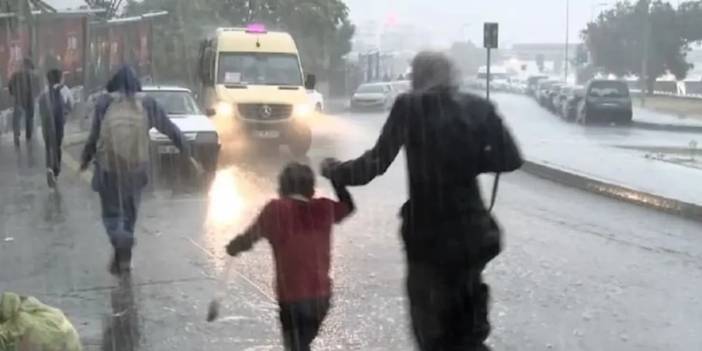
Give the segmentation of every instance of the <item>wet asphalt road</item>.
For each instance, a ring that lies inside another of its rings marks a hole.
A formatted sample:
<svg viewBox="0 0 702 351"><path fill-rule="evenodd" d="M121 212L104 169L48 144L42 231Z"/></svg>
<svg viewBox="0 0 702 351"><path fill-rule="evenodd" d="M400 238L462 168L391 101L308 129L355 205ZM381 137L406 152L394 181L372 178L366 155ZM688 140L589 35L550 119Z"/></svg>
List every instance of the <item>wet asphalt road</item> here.
<svg viewBox="0 0 702 351"><path fill-rule="evenodd" d="M291 157L284 153L240 157L236 151L226 150L210 194L165 178L145 199L140 216L134 271L130 278L119 281L107 274L108 242L100 223L97 197L73 170L65 170L57 195L46 190L40 146L16 153L5 138L0 146L0 288L34 296L65 311L77 327L89 350L280 350L276 306L272 298L272 263L268 246L261 242L254 250L237 259L229 279L219 322L205 323L206 308L215 291L225 260L223 245L247 225L263 203L276 193L275 174ZM485 278L493 286L493 332L490 342L498 350L702 350L702 306L699 295L702 288L702 233L700 224L557 185L519 172L504 177L496 211L506 235L506 251L490 265ZM399 222L396 214L406 195L404 162L401 156L385 175L364 188L352 188L359 212L335 231L333 275L335 283L335 304L315 348L319 350L411 350L403 284L404 262L397 231ZM383 114L342 114L320 118L316 123L314 145L307 161L316 166L324 156L353 157L372 145L384 119ZM330 195L330 186L320 178L319 193ZM77 155L78 146L68 151Z"/></svg>

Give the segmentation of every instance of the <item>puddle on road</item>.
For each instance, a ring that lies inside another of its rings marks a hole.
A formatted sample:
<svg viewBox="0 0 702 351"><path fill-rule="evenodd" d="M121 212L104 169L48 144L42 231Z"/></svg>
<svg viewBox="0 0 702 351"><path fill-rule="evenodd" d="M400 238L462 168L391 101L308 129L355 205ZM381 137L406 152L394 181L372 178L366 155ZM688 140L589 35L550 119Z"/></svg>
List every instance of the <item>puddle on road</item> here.
<svg viewBox="0 0 702 351"><path fill-rule="evenodd" d="M112 311L111 315L105 317L102 341L102 351L134 351L139 349L140 339L139 319L138 312L139 308L134 298L131 275L127 274L119 278L119 284L111 289L111 301Z"/></svg>

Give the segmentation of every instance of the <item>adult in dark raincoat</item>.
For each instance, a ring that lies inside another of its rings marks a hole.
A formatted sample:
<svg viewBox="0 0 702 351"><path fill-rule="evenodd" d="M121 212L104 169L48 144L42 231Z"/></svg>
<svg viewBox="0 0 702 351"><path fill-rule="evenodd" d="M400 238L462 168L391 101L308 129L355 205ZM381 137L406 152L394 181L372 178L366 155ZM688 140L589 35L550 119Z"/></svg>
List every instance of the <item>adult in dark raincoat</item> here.
<svg viewBox="0 0 702 351"><path fill-rule="evenodd" d="M45 145L47 173L47 181L50 187L56 186L56 182L61 170L62 150L62 145L64 134L65 119L68 112L68 106L61 92L63 85L61 84L62 76L62 72L57 69L51 69L47 74L47 88L38 98L39 113Z"/></svg>
<svg viewBox="0 0 702 351"><path fill-rule="evenodd" d="M34 66L30 58L25 58L22 62L22 68L12 75L8 84L8 90L13 99L13 117L12 121L14 141L15 145L19 146L19 140L21 132L21 120L23 116L25 120L25 137L27 141L32 139L34 127L34 103L35 95L39 87L38 80L34 72Z"/></svg>
<svg viewBox="0 0 702 351"><path fill-rule="evenodd" d="M107 171L105 166L96 159L92 187L100 195L103 223L114 249L114 256L110 266L111 272L116 274L128 270L130 266L136 220L142 192L148 181L149 165L145 164L130 170L117 173ZM81 169L85 171L95 156L102 123L108 109L114 98L114 94L122 94L129 97L135 97L141 90L141 83L132 68L128 66L122 66L106 85L107 93L97 99L91 131L82 154ZM152 97L138 95L148 118L149 128L153 127L171 139L175 146L180 150L182 155L190 155L190 150L185 138L179 129L167 116L166 112Z"/></svg>
<svg viewBox="0 0 702 351"><path fill-rule="evenodd" d="M488 350L484 343L490 331L488 316L488 286L482 281L482 272L486 264L500 252L500 230L481 198L477 175L488 172L506 172L518 169L522 162L517 146L490 102L482 98L458 91L458 84L453 79L458 76L451 61L443 54L423 51L412 62L412 90L398 97L374 147L356 159L342 163L328 158L322 164L322 174L340 185L364 185L385 172L404 146L406 152L409 182L409 199L400 210L403 223L401 232L405 247L408 265L407 285L413 329L417 343L422 351L465 350Z"/></svg>

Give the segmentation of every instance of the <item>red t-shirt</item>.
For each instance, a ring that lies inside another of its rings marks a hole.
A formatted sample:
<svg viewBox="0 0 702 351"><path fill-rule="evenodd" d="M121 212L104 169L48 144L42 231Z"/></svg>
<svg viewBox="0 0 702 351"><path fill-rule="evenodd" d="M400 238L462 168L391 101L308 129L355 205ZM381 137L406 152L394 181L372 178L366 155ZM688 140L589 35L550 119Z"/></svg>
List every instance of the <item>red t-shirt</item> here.
<svg viewBox="0 0 702 351"><path fill-rule="evenodd" d="M331 279L329 275L331 257L331 233L333 224L339 222L349 215L351 210L346 204L325 198L315 198L308 201L304 201L288 198L281 198L270 201L263 209L256 223L260 230L262 236L266 238L272 246L276 267L276 286L278 297L281 302L289 302L321 297L331 296Z"/></svg>

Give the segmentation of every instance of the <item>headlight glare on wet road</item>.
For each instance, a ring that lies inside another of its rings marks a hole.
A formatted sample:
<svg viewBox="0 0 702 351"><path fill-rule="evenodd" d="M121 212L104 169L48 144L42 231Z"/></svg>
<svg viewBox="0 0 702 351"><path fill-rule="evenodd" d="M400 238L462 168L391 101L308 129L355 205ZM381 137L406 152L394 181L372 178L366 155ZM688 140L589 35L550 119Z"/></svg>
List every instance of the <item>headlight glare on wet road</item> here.
<svg viewBox="0 0 702 351"><path fill-rule="evenodd" d="M227 102L218 102L215 107L216 112L218 117L219 116L224 116L229 117L233 115L234 111L232 104Z"/></svg>

